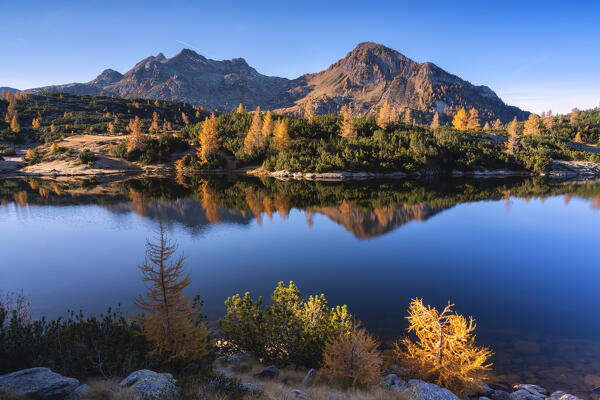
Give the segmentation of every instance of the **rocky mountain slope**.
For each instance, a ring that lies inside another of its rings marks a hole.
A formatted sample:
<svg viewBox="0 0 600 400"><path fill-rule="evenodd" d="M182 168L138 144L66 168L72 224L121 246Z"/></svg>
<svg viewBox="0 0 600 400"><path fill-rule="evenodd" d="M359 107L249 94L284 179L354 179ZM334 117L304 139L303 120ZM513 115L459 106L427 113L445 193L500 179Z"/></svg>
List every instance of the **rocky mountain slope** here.
<svg viewBox="0 0 600 400"><path fill-rule="evenodd" d="M367 42L360 44L345 57L332 65L327 70L312 74L306 74L294 80L262 75L240 58L218 61L208 59L190 50L185 49L170 59L161 54L144 59L123 75L113 70L106 70L95 79L87 83L75 83L31 89L29 93L58 92L97 95L101 93L129 98L135 97L181 101L203 106L208 109L231 110L241 103L250 109L260 106L264 109L280 109L287 112L298 112L309 98L319 113L335 112L343 105L349 105L356 115L372 114L386 101L399 110L408 108L428 114L437 111L449 118L460 107L476 107L483 122L499 118L505 122L515 117L525 119L529 113L505 104L489 87L473 85L431 63L418 63L389 48L375 43Z"/></svg>

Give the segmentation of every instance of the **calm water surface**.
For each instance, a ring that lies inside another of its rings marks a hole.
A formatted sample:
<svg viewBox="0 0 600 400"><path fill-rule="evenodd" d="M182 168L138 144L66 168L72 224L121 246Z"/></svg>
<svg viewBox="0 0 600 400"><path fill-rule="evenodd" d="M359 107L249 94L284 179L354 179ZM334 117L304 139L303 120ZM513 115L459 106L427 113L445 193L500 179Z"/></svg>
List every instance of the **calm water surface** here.
<svg viewBox="0 0 600 400"><path fill-rule="evenodd" d="M573 392L585 398L599 398L591 390L600 384L600 270L598 236L600 224L600 184L553 184L542 181L374 182L358 184L302 183L196 177L174 181L167 179L138 179L102 184L29 180L0 180L0 216L1 236L0 290L21 291L30 298L35 314L56 317L70 308L96 314L119 302L126 312L136 312L131 300L143 290L137 267L143 261L145 240L153 236L159 220L166 221L171 237L177 240L193 277L189 294L201 294L210 320L217 320L224 312L224 300L230 295L247 291L268 298L277 282L294 280L306 295L324 292L331 304L345 303L365 324L385 341L399 337L406 326L404 318L410 298L421 297L427 303L441 307L451 300L459 312L473 316L478 323L478 339L495 350L495 377L500 383L531 382Z"/></svg>

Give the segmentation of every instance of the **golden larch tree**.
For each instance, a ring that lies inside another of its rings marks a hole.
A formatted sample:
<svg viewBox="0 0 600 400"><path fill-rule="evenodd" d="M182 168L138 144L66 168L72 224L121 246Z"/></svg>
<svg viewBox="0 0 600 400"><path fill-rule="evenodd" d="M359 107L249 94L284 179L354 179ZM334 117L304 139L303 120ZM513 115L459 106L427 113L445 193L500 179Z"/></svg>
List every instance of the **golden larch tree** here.
<svg viewBox="0 0 600 400"><path fill-rule="evenodd" d="M370 334L360 325L355 324L349 333L344 333L340 335L335 339L327 344L323 353L323 371L330 376L353 386L360 385L368 385L376 383L379 379L381 374L381 354L378 349L379 344L375 338Z"/></svg>
<svg viewBox="0 0 600 400"><path fill-rule="evenodd" d="M578 124L579 120L579 111L577 108L573 108L571 112L569 117L569 121L571 126L575 126Z"/></svg>
<svg viewBox="0 0 600 400"><path fill-rule="evenodd" d="M473 131L479 131L480 127L480 123L478 110L474 108L471 108L469 112L468 120L467 125L467 129Z"/></svg>
<svg viewBox="0 0 600 400"><path fill-rule="evenodd" d="M40 119L36 118L33 118L32 123L32 128L35 129L39 129L41 124Z"/></svg>
<svg viewBox="0 0 600 400"><path fill-rule="evenodd" d="M140 119L137 116L130 122L129 127L131 131L127 143L127 152L136 151L143 151L145 148L145 134L143 125Z"/></svg>
<svg viewBox="0 0 600 400"><path fill-rule="evenodd" d="M490 126L489 122L486 121L486 122L483 127L483 131L489 131L491 130L491 126Z"/></svg>
<svg viewBox="0 0 600 400"><path fill-rule="evenodd" d="M339 124L340 128L340 136L347 140L354 139L356 136L356 130L354 126L354 119L351 114L347 106L343 106L341 110L342 122L341 120Z"/></svg>
<svg viewBox="0 0 600 400"><path fill-rule="evenodd" d="M19 124L17 115L15 114L12 118L10 125L10 127L11 131L15 133L19 133L21 130L20 124Z"/></svg>
<svg viewBox="0 0 600 400"><path fill-rule="evenodd" d="M151 130L155 132L159 131L160 127L159 126L159 116L157 112L155 112L157 111L153 112L153 118L151 128Z"/></svg>
<svg viewBox="0 0 600 400"><path fill-rule="evenodd" d="M578 143L582 143L584 142L582 138L582 136L580 132L577 132L573 140L574 142Z"/></svg>
<svg viewBox="0 0 600 400"><path fill-rule="evenodd" d="M182 112L181 115L182 120L185 125L189 125L190 122L188 117L186 113L184 112Z"/></svg>
<svg viewBox="0 0 600 400"><path fill-rule="evenodd" d="M244 114L246 113L246 109L244 107L242 103L240 103L237 108L236 111L236 113L240 114Z"/></svg>
<svg viewBox="0 0 600 400"><path fill-rule="evenodd" d="M500 129L502 126L502 121L501 123L500 119L496 119L492 125L493 128L496 129Z"/></svg>
<svg viewBox="0 0 600 400"><path fill-rule="evenodd" d="M507 130L508 138L506 142L506 150L509 155L515 155L516 151L518 150L519 144L518 125L516 116L508 125Z"/></svg>
<svg viewBox="0 0 600 400"><path fill-rule="evenodd" d="M439 128L440 124L439 117L439 113L437 112L436 111L431 122L430 127L431 129L435 129Z"/></svg>
<svg viewBox="0 0 600 400"><path fill-rule="evenodd" d="M200 144L199 155L201 158L203 163L208 163L212 157L218 153L220 148L218 133L218 123L215 115L213 112L210 117L207 117L203 123L199 138Z"/></svg>
<svg viewBox="0 0 600 400"><path fill-rule="evenodd" d="M449 303L440 313L436 308L424 305L421 299L413 299L410 304L408 318L409 326L407 330L409 334L413 334L415 338L406 337L396 343L394 351L399 361L403 363L412 373L427 381L433 381L437 384L459 393L464 393L487 379L491 364L489 360L493 353L487 348L476 345L474 332L476 325L472 317L468 319L452 310L453 304Z"/></svg>
<svg viewBox="0 0 600 400"><path fill-rule="evenodd" d="M458 110L454 116L452 123L455 129L463 131L468 129L468 118L466 110L462 108Z"/></svg>
<svg viewBox="0 0 600 400"><path fill-rule="evenodd" d="M304 104L303 110L303 114L304 118L308 120L309 123L313 123L315 116L313 104L311 99L309 98Z"/></svg>
<svg viewBox="0 0 600 400"><path fill-rule="evenodd" d="M391 107L387 101L385 101L381 108L380 108L377 119L377 124L380 128L385 130L392 120L392 114L393 112Z"/></svg>
<svg viewBox="0 0 600 400"><path fill-rule="evenodd" d="M523 134L526 135L540 135L540 120L539 118L536 114L532 113L529 116L527 121L525 121L524 126Z"/></svg>
<svg viewBox="0 0 600 400"><path fill-rule="evenodd" d="M251 125L249 130L245 138L244 143L244 152L249 155L256 155L262 150L264 142L262 134L262 120L261 116L260 107L257 107L254 113Z"/></svg>
<svg viewBox="0 0 600 400"><path fill-rule="evenodd" d="M264 139L273 135L274 128L274 124L272 115L271 111L267 111L264 117L262 125L262 135Z"/></svg>
<svg viewBox="0 0 600 400"><path fill-rule="evenodd" d="M287 148L291 145L291 140L288 131L288 126L286 120L278 119L275 125L274 134L275 147L279 152Z"/></svg>
<svg viewBox="0 0 600 400"><path fill-rule="evenodd" d="M184 291L190 284L190 275L185 273L183 264L184 258L182 254L175 262L171 260L177 250L177 244L172 242L168 239L164 225L161 221L157 235L157 243L146 242L146 260L140 267L143 282L147 285L145 294L138 297L134 303L144 312L137 320L142 324L145 336L152 343L154 348L153 352L161 361L174 362L181 360L200 360L210 353L209 332L206 326L200 322L199 312L185 296Z"/></svg>
<svg viewBox="0 0 600 400"><path fill-rule="evenodd" d="M414 121L412 117L412 113L410 108L407 108L404 114L403 122L406 124L410 125L413 124Z"/></svg>

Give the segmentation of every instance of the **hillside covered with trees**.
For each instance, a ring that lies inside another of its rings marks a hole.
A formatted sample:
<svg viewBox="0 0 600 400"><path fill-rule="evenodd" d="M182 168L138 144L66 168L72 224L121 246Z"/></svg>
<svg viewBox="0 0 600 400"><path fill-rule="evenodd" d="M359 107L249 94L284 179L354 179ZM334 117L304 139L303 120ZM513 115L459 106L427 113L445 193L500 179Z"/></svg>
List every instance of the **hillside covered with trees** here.
<svg viewBox="0 0 600 400"><path fill-rule="evenodd" d="M402 112L385 102L373 115L358 117L347 107L342 107L338 113L317 115L315 106L309 100L300 113L282 114L260 109L248 112L241 103L235 112L214 112L210 114L200 107L164 101L62 94L48 94L38 95L4 92L0 101L0 156L10 154L17 144L42 143L40 147L30 149L24 158L30 165L66 153L68 149L61 148L60 140L77 135L114 136L123 137L110 148L111 156L133 162L148 164L169 161L172 154L186 152L175 164L177 171L222 170L236 170L261 167L265 171L327 172L332 171L396 171L443 175L452 171L495 170L524 170L538 173L546 171L554 160L599 162L600 108L580 112L575 108L569 115L531 114L526 121L503 124L500 120L483 120L476 109L460 109L452 115L416 116L418 112L409 108ZM79 157L79 162L93 164L96 154L92 152ZM424 118L429 121L425 124L416 123Z"/></svg>

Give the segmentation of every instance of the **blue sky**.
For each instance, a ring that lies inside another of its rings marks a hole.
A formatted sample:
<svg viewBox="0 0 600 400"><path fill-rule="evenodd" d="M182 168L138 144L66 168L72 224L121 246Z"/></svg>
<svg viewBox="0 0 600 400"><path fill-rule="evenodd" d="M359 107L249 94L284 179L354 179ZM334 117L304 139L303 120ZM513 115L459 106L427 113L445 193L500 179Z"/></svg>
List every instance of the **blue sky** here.
<svg viewBox="0 0 600 400"><path fill-rule="evenodd" d="M1 0L0 5L0 85L22 89L51 84L89 81L108 67L124 73L142 58L162 52L169 58L186 46L212 59L244 58L261 73L294 78L306 72L318 72L344 56L359 42L375 41L393 48L418 62L430 61L475 84L487 84L508 103L538 113L547 109L567 113L573 106L583 109L597 106L600 102L600 0L566 2L526 0L508 1L326 1L278 2L262 1L225 2L205 1L17 1Z"/></svg>

